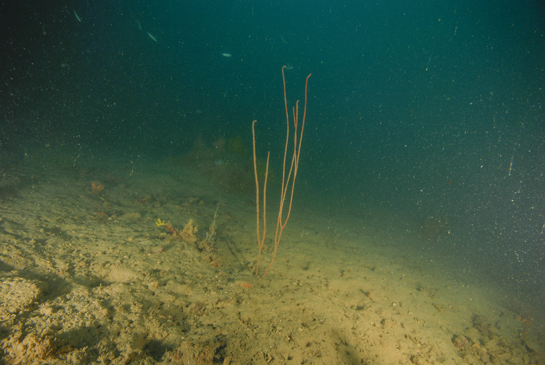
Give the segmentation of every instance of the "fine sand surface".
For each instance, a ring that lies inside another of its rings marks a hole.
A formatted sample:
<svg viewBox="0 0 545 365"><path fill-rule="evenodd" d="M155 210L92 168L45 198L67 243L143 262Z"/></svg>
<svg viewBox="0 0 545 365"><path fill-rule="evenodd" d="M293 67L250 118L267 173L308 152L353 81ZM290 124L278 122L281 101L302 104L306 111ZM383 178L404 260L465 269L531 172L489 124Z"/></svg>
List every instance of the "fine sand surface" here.
<svg viewBox="0 0 545 365"><path fill-rule="evenodd" d="M318 202L306 203L303 192L299 201L296 188L295 204L271 271L263 278L254 276L257 254L255 196L253 184L242 192L230 192L219 180L227 165L222 159L205 164L121 158L113 160L78 152L43 148L18 159L3 155L0 189L0 316L1 320L0 349L4 364L451 364L545 364L543 323L530 309L485 276L446 259L433 251L433 242L422 242L422 235L388 230L387 211L358 217L338 209L321 208ZM268 232L260 270L262 274L270 259L278 202L272 191L268 203Z"/></svg>

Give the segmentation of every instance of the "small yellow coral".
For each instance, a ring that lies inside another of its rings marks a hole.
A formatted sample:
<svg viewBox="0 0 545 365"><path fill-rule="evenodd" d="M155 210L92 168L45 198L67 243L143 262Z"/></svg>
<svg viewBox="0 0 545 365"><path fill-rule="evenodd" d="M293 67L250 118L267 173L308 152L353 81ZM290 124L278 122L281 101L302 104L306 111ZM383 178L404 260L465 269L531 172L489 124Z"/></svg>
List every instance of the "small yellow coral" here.
<svg viewBox="0 0 545 365"><path fill-rule="evenodd" d="M165 221L162 221L159 217L156 223L155 221L155 223L158 227L165 226Z"/></svg>

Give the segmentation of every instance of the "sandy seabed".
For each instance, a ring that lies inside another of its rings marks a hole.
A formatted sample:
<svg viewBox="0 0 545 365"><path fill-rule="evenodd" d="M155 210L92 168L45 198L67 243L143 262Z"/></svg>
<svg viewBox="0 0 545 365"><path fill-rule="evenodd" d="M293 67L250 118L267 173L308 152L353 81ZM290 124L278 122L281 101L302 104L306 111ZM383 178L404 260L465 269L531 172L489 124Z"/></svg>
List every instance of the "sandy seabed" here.
<svg viewBox="0 0 545 365"><path fill-rule="evenodd" d="M364 217L304 204L304 198L296 202L271 271L263 278L253 276L257 258L255 197L253 191L246 195L225 193L198 171L171 162L113 161L46 149L12 164L5 155L0 186L0 353L4 364L428 364L545 364L543 322L524 311L525 306L488 278L433 255L432 250L416 250L422 237L388 230L380 224L380 216ZM261 273L270 259L276 204L268 202L270 219Z"/></svg>

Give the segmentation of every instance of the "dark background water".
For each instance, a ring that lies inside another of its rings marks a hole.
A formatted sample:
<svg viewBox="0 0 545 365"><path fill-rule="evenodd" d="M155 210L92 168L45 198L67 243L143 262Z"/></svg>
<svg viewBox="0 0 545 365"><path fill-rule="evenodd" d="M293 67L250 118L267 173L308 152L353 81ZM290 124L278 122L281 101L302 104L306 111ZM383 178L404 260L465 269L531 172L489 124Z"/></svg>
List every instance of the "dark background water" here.
<svg viewBox="0 0 545 365"><path fill-rule="evenodd" d="M545 7L538 1L355 1L155 1L43 1L5 2L0 5L1 51L0 119L2 149L18 153L33 144L68 145L84 154L98 151L135 158L144 155L156 159L188 153L198 137L210 144L222 136L230 139L238 135L251 147L251 121L256 118L261 157L269 148L277 164L282 151L285 125L281 67L286 64L294 67L286 73L289 100L303 99L305 78L310 73L307 123L300 176L307 190L346 207L353 213L378 207L426 221L430 216L448 220L451 240L439 244L452 245L453 259L459 259L461 267L470 259L514 286L545 292L545 127Z"/></svg>

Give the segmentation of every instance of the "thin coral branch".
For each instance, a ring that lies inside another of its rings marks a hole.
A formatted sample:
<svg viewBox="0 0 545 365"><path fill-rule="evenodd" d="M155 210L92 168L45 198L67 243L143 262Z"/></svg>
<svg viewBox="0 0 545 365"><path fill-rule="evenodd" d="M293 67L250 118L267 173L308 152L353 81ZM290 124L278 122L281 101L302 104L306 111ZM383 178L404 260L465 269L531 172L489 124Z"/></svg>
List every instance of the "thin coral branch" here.
<svg viewBox="0 0 545 365"><path fill-rule="evenodd" d="M257 224L257 233L258 245L259 249L257 262L256 267L256 276L258 273L261 253L264 243L266 236L266 191L268 175L269 160L270 156L270 150L268 153L264 185L263 198L263 235L260 240L260 225L259 192L259 183L257 169L257 164L255 142L255 126L256 120L254 120L252 124L253 142L253 146L254 168L256 184L256 202Z"/></svg>
<svg viewBox="0 0 545 365"><path fill-rule="evenodd" d="M299 101L296 102L296 106L292 108L294 129L293 155L292 156L289 170L286 179L286 163L288 151L289 139L289 125L290 125L287 101L285 76L284 71L285 67L284 65L282 72L284 91L284 97L286 117L286 140L284 152L282 179L280 202L274 244L273 254L268 267L262 277L266 275L272 266L274 260L280 243L283 231L287 224L290 217L294 194L295 182L297 175L301 150L301 146L305 123L307 106L307 100L308 80L311 75L309 74L306 79L305 90L305 101L302 124L298 140L298 111ZM257 224L258 244L259 248L256 275L258 274L259 265L261 253L265 237L265 231L263 234L263 239L260 241L259 218L259 187L257 175L257 171L255 151L255 140L254 121L252 125L252 130L254 138L254 168L256 176L256 191L257 197L256 201L257 213ZM288 209L285 219L283 219L284 205L289 187L291 180L291 191ZM265 183L266 187L267 174L266 172ZM268 168L269 156L267 162L267 172Z"/></svg>

